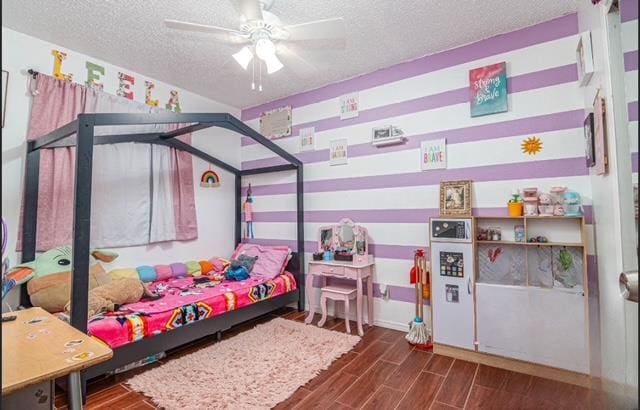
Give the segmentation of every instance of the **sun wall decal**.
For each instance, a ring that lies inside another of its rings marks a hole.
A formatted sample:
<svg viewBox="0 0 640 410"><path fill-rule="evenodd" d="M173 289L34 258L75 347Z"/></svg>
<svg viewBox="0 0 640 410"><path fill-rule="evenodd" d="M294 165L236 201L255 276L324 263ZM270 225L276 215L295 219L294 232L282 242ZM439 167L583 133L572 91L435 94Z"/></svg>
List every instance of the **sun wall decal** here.
<svg viewBox="0 0 640 410"><path fill-rule="evenodd" d="M541 152L543 147L542 141L537 137L531 137L524 140L521 145L522 152L529 155L535 155Z"/></svg>

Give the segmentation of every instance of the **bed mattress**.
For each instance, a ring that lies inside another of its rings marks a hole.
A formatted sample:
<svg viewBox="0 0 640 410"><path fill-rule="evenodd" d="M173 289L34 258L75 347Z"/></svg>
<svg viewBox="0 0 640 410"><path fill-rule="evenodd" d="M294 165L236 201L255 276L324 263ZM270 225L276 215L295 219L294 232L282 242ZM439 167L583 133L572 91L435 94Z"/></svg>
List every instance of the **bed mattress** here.
<svg viewBox="0 0 640 410"><path fill-rule="evenodd" d="M94 317L89 321L88 333L106 343L112 348L117 348L144 338L153 336L201 320L224 314L226 312L244 307L251 304L296 290L297 286L293 275L287 271L273 279L267 279L260 277L252 277L243 281L224 281L214 286L206 286L194 283L193 277L176 278L149 283L149 289L162 295L158 300L149 300L121 306L119 311Z"/></svg>

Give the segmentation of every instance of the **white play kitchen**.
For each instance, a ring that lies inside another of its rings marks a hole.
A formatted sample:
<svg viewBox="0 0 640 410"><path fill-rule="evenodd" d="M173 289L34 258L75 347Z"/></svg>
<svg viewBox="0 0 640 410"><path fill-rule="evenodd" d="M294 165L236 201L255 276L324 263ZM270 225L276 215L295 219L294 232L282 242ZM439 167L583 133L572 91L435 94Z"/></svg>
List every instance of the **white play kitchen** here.
<svg viewBox="0 0 640 410"><path fill-rule="evenodd" d="M436 352L439 348L458 348L461 354L470 351L494 355L484 358L489 364L492 357L508 358L588 374L590 369L588 340L587 269L585 225L583 216L507 216L503 217L435 218L430 219L430 238L432 277L433 338Z"/></svg>

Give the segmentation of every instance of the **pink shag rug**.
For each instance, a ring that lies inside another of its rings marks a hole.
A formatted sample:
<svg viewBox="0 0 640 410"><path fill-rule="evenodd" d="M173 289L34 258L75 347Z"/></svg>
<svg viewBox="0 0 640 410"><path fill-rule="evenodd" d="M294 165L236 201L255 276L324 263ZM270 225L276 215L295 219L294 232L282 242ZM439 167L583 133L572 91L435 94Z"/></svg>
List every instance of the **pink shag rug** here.
<svg viewBox="0 0 640 410"><path fill-rule="evenodd" d="M276 318L252 329L187 355L135 376L127 382L131 388L148 396L158 405L167 409L268 409L285 400L297 390L329 366L336 359L353 348L359 341L361 337L328 330L281 318Z"/></svg>

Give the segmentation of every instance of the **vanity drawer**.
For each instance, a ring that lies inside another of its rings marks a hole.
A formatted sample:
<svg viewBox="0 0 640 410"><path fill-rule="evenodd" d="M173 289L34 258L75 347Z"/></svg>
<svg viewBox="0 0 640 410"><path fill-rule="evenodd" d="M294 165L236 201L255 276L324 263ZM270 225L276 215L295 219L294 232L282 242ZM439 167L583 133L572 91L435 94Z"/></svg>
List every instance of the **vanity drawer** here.
<svg viewBox="0 0 640 410"><path fill-rule="evenodd" d="M322 266L321 272L325 275L342 276L346 275L345 274L345 268L340 266L336 266L326 265L327 266Z"/></svg>

